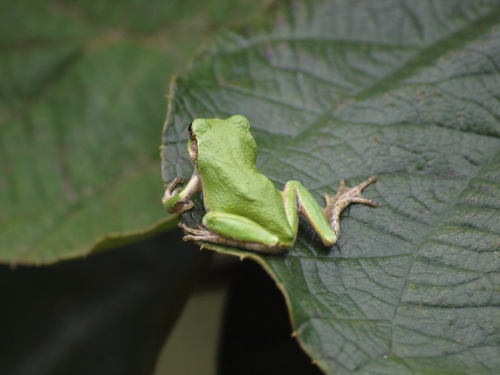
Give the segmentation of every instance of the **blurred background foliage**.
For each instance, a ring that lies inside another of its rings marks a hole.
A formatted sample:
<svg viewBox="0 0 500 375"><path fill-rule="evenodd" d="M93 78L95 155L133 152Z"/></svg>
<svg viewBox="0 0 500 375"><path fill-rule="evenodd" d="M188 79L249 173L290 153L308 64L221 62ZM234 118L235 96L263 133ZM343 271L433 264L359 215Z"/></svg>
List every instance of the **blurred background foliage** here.
<svg viewBox="0 0 500 375"><path fill-rule="evenodd" d="M0 176L0 261L12 264L45 264L137 240L144 229L150 228L167 216L159 203L163 190L159 170L158 149L162 124L165 118L168 86L171 75L183 71L198 45L214 31L224 25L238 24L264 11L266 2L222 1L103 1L3 1L0 5L0 45L3 51L0 61L0 122L1 126L0 161L3 170Z"/></svg>

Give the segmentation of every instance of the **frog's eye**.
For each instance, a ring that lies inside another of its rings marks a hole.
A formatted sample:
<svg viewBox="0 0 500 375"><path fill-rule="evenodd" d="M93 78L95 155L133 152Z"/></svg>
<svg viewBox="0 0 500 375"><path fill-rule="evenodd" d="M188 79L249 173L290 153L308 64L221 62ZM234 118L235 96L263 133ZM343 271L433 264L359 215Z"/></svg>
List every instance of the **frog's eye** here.
<svg viewBox="0 0 500 375"><path fill-rule="evenodd" d="M196 136L193 132L192 125L194 123L191 123L188 127L189 136L191 141L196 142Z"/></svg>

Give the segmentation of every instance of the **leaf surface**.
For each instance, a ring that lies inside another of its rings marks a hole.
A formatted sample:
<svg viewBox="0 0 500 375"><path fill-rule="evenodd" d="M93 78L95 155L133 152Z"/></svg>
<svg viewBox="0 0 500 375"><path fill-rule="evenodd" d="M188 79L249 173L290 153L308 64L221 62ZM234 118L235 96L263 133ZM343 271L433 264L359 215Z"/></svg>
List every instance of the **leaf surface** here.
<svg viewBox="0 0 500 375"><path fill-rule="evenodd" d="M190 176L193 169L186 150L188 124L195 118L226 118L237 113L249 118L259 149L257 167L281 189L288 180L300 179L320 202L322 193L333 193L342 177L352 187L375 173L380 181L366 189L363 196L380 202L377 209L354 204L342 215L340 240L331 248L325 248L304 220L295 246L284 256L265 256L208 244L203 246L223 252L255 259L266 268L286 296L293 327L302 346L327 374L492 374L500 372L500 210L500 3L496 1L349 1L312 1L280 2L267 20L244 29L227 31L217 35L195 61L190 73L172 82L169 114L163 136L163 180ZM182 217L190 226L202 220L203 206L198 196L196 208Z"/></svg>

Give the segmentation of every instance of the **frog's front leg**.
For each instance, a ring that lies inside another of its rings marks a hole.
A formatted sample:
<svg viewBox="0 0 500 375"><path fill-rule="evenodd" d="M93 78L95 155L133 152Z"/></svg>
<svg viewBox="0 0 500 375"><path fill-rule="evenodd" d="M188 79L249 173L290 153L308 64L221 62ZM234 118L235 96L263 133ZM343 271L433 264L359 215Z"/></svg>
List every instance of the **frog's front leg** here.
<svg viewBox="0 0 500 375"><path fill-rule="evenodd" d="M179 177L175 178L172 183L168 186L162 199L162 202L166 209L170 213L181 213L193 207L194 203L189 200L191 196L202 188L201 181L197 172L195 171L185 188L176 188L176 186L183 183L184 179Z"/></svg>
<svg viewBox="0 0 500 375"><path fill-rule="evenodd" d="M305 216L308 221L318 234L323 242L325 246L331 246L336 242L340 231L339 222L339 217L342 211L351 203L362 203L371 205L377 208L377 203L359 196L362 190L370 184L376 181L376 177L372 176L371 178L359 185L351 189L345 189L345 180L341 180L338 192L334 197L330 197L326 194L324 194L327 203L325 208L321 208L309 191L298 181L289 181L282 192L286 214L294 233L297 233L298 227L298 215L301 214Z"/></svg>
<svg viewBox="0 0 500 375"><path fill-rule="evenodd" d="M214 243L259 252L271 254L278 254L283 252L287 248L279 243L279 238L265 229L257 223L245 217L229 213L214 211L210 211L203 218L203 226L198 225L196 229L190 227L183 223L178 223L180 227L190 234L183 237L185 241L189 240Z"/></svg>

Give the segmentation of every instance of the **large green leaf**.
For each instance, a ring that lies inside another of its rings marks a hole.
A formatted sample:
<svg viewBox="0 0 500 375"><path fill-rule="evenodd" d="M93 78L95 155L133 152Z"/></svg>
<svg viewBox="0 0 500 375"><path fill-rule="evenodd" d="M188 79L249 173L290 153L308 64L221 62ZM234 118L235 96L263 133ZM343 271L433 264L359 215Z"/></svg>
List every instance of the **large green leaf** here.
<svg viewBox="0 0 500 375"><path fill-rule="evenodd" d="M333 193L341 177L353 186L375 173L380 179L363 193L381 204L377 209L362 205L351 206L342 217L339 242L331 248L323 247L308 225L303 222L297 243L285 256L264 256L228 248L205 244L209 248L257 260L270 272L285 295L298 341L327 374L492 374L500 372L500 32L500 1L282 1L268 20L247 29L220 33L196 60L190 73L172 82L170 109L163 137L163 179L170 182L176 175L188 178L193 170L186 151L187 125L195 118L227 117L237 113L248 117L259 148L257 166L281 188L290 179L300 179L320 202L322 192ZM199 200L193 212L182 216L191 225L199 221L204 212Z"/></svg>
<svg viewBox="0 0 500 375"><path fill-rule="evenodd" d="M169 77L184 61L208 30L227 19L231 12L240 14L255 7L232 2L208 1L196 8L197 0L155 1L54 1L5 0L0 5L0 97L0 262L28 264L48 263L118 246L141 238L145 231L150 235L176 224L175 220L165 221L167 215L161 205L162 183L158 173L160 166L158 150L161 125L164 121Z"/></svg>

